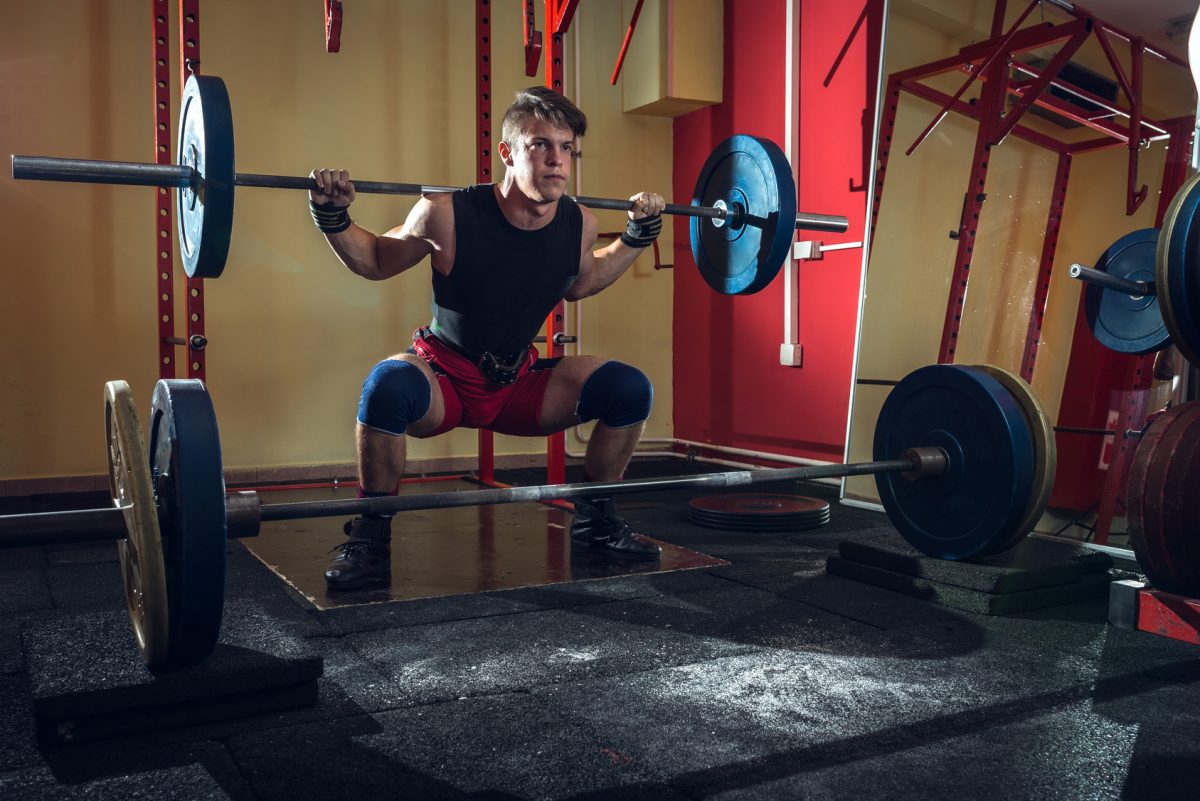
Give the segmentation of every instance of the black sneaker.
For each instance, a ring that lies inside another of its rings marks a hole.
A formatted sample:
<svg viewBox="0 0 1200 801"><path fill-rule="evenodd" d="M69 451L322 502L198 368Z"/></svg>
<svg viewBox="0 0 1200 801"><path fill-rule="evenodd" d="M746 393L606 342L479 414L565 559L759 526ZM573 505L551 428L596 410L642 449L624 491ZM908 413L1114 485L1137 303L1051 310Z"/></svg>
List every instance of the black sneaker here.
<svg viewBox="0 0 1200 801"><path fill-rule="evenodd" d="M570 535L573 551L587 548L615 558L645 561L659 560L662 548L635 532L617 512L614 502L610 499L580 499L574 501L575 513Z"/></svg>
<svg viewBox="0 0 1200 801"><path fill-rule="evenodd" d="M324 575L329 589L338 590L356 589L374 583L385 583L390 580L391 572L390 547L390 519L357 517L345 523L344 530L349 540L334 549L339 553L326 568Z"/></svg>

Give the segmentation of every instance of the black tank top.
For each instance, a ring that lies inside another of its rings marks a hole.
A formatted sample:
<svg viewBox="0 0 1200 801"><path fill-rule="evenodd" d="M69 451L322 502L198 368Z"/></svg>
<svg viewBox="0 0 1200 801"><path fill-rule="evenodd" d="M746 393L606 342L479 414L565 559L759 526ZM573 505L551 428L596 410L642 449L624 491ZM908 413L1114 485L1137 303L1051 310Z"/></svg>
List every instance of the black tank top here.
<svg viewBox="0 0 1200 801"><path fill-rule="evenodd" d="M554 220L538 230L519 230L505 219L490 183L457 190L452 196L455 225L455 258L449 277L433 269L432 331L444 340L473 353L489 352L501 357L512 357L525 351L556 304L561 300L578 276L582 239L582 212L570 197L560 198Z"/></svg>

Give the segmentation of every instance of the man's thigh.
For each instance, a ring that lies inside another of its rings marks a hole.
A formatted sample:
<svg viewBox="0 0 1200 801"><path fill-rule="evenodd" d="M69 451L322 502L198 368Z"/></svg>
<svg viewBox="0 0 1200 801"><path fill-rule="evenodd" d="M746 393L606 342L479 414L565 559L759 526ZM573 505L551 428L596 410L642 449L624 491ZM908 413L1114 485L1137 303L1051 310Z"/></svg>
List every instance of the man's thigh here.
<svg viewBox="0 0 1200 801"><path fill-rule="evenodd" d="M541 428L546 434L564 430L580 422L577 412L582 389L588 378L601 366L610 360L602 357L592 356L564 357L554 369L546 387L541 406L539 418Z"/></svg>

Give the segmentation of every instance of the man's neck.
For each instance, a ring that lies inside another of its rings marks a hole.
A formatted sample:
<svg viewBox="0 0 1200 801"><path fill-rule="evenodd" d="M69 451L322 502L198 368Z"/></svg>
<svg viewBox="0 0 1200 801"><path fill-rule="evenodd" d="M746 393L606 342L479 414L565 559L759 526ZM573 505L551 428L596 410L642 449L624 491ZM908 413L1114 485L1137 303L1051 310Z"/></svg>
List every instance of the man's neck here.
<svg viewBox="0 0 1200 801"><path fill-rule="evenodd" d="M495 197L501 210L507 221L516 227L525 230L535 230L549 224L553 219L557 210L557 201L549 203L537 203L527 197L514 182L507 177L499 183L494 184Z"/></svg>

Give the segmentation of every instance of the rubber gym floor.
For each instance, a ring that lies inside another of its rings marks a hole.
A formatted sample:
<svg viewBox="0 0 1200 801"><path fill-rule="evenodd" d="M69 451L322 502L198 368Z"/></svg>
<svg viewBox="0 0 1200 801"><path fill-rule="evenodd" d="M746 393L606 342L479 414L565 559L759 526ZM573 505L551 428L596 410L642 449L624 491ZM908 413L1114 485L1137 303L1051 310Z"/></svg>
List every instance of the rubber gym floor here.
<svg viewBox="0 0 1200 801"><path fill-rule="evenodd" d="M114 546L81 546L5 551L0 566L0 799L504 799L1025 799L1196 798L1200 777L1200 661L1194 645L1107 626L1105 598L998 616L978 614L827 573L826 562L845 543L893 542L896 538L884 515L835 503L830 524L795 534L720 531L691 524L685 510L694 490L626 496L620 508L640 532L725 562L704 567L320 609L238 542L230 544L222 659L206 661L171 684L185 701L157 730L74 741L69 725L39 734L35 703L52 671L69 687L96 688L124 670L136 673L130 703L160 682L128 659L134 649ZM239 680L238 654L250 661L261 652L321 660L315 703L273 711L251 689L223 715L186 701L189 686ZM634 463L630 476L678 474L702 468L666 461ZM832 486L793 483L752 488L834 499ZM501 472L502 482L539 483L540 470ZM100 697L120 724L119 693ZM86 708L90 689L73 696Z"/></svg>

